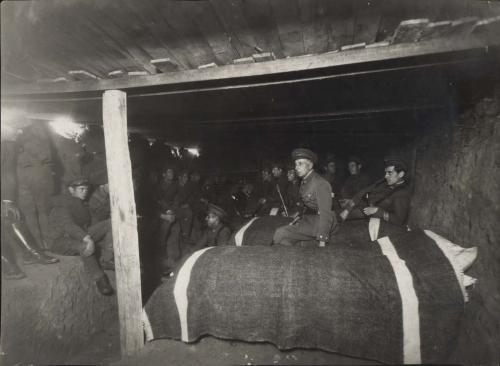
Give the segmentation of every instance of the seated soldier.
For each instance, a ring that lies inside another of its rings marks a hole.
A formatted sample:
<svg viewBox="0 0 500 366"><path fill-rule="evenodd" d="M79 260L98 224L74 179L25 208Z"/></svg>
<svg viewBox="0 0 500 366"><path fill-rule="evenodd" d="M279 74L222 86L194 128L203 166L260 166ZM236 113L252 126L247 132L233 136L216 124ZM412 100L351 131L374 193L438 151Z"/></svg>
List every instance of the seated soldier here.
<svg viewBox="0 0 500 366"><path fill-rule="evenodd" d="M283 212L287 211L286 207L286 203L287 197L286 198L287 191L286 191L288 180L287 182L287 177L283 173L283 168L282 164L278 162L274 162L271 166L272 180L272 186L267 199L267 205L270 209L277 208Z"/></svg>
<svg viewBox="0 0 500 366"><path fill-rule="evenodd" d="M49 230L52 243L51 250L55 253L63 255L77 255L81 256L86 270L89 274L95 280L97 288L102 295L111 295L113 291L107 276L103 270L96 256L96 249L100 249L103 257L112 257L112 241L110 220L103 221L91 226L91 217L89 209L84 203L88 193L89 184L87 179L82 177L78 177L67 183L68 193L54 197L53 202L53 207L50 213L49 220ZM102 242L100 247L96 248L96 242Z"/></svg>
<svg viewBox="0 0 500 366"><path fill-rule="evenodd" d="M299 192L304 213L290 224L285 226L279 227L276 231L273 238L273 244L293 245L299 242L315 240L319 242L319 247L324 247L335 227L335 217L331 209L332 205L332 193L330 184L322 177L314 171L313 167L317 160L316 154L308 149L299 148L292 151L292 157L295 163L295 169L298 175L302 180Z"/></svg>
<svg viewBox="0 0 500 366"><path fill-rule="evenodd" d="M226 212L220 207L213 204L209 204L208 211L206 218L207 227L203 233L202 237L197 242L193 249L195 251L210 246L223 246L228 244L231 235L231 231L225 223L227 216Z"/></svg>
<svg viewBox="0 0 500 366"><path fill-rule="evenodd" d="M411 195L408 184L407 177L407 166L403 160L397 157L388 157L384 159L385 169L385 173L384 182L378 181L366 189L359 192L353 199L348 201L345 209L341 212L340 217L344 220L350 216L351 211L359 209L367 217L373 217L380 218L387 222L397 225L406 225L410 206ZM364 203L363 199L367 200Z"/></svg>
<svg viewBox="0 0 500 366"><path fill-rule="evenodd" d="M293 167L288 170L287 175L288 184L287 187L287 206L288 216L292 216L296 214L300 207L300 193L299 195L300 184L299 180Z"/></svg>
<svg viewBox="0 0 500 366"><path fill-rule="evenodd" d="M356 193L365 188L371 183L369 177L362 171L363 167L362 161L358 157L352 156L348 158L348 163L349 177L345 181L340 192L341 198L340 202L342 207L343 207L347 199L352 199Z"/></svg>

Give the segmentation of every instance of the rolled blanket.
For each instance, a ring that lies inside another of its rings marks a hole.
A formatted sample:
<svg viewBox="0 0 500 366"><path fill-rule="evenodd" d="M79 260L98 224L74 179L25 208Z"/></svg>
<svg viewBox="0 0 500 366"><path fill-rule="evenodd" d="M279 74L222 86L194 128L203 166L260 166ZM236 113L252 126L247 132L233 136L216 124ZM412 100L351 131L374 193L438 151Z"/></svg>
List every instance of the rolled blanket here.
<svg viewBox="0 0 500 366"><path fill-rule="evenodd" d="M161 285L151 297L144 309L144 321L147 338L173 338L192 343L205 334L225 339L271 342L281 349L302 348L320 349L390 363L434 363L445 362L458 332L459 321L464 309L463 287L448 259L432 237L421 231L402 233L366 244L364 250L335 246L323 248L312 247L250 246L210 247L197 252L187 258L174 277Z"/></svg>

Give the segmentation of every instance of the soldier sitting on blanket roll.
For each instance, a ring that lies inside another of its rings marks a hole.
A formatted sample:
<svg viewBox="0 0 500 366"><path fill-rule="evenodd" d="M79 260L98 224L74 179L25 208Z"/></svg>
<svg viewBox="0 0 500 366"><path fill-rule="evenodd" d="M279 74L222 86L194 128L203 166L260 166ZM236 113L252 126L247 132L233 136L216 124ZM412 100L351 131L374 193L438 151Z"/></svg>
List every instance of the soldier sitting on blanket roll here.
<svg viewBox="0 0 500 366"><path fill-rule="evenodd" d="M206 218L205 218L207 226L201 237L197 242L193 248L194 251L210 246L219 246L228 245L231 235L231 230L225 225L225 221L227 218L227 214L224 209L213 204L209 204Z"/></svg>
<svg viewBox="0 0 500 366"><path fill-rule="evenodd" d="M299 192L301 201L303 205L302 216L295 219L292 224L280 227L276 231L273 238L273 244L293 245L301 241L317 240L320 247L324 247L336 225L335 215L331 209L332 205L332 192L330 184L326 180L312 169L317 160L316 154L310 150L302 148L292 151L292 157L295 163L295 169L298 175L302 180Z"/></svg>
<svg viewBox="0 0 500 366"><path fill-rule="evenodd" d="M344 220L348 218L352 211L361 211L365 216L380 218L387 222L397 225L406 225L410 206L411 194L409 190L407 179L407 173L408 169L406 164L400 157L388 157L384 159L385 169L385 175L384 180L376 182L371 186L359 192L352 199L348 201L345 209L340 213L340 217Z"/></svg>

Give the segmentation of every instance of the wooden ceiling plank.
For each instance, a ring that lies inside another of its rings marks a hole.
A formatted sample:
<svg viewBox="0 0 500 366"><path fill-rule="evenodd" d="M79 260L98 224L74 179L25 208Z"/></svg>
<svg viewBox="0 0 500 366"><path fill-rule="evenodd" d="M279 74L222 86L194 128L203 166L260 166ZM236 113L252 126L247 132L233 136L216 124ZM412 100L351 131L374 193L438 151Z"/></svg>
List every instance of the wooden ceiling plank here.
<svg viewBox="0 0 500 366"><path fill-rule="evenodd" d="M98 6L95 8L88 7L89 13L88 19L98 31L100 33L106 33L109 39L121 49L124 54L129 55L136 65L152 74L156 73L156 69L150 63L151 57L146 52L135 45L131 44L129 39L123 29L118 26L113 19L107 14L110 10L105 8L106 2L102 3L98 1L94 4Z"/></svg>
<svg viewBox="0 0 500 366"><path fill-rule="evenodd" d="M179 65L174 62L168 58L164 58L160 59L157 59L151 60L151 63L159 70L164 73L179 71Z"/></svg>
<svg viewBox="0 0 500 366"><path fill-rule="evenodd" d="M195 3L188 3L194 16L194 20L207 42L211 47L216 58L221 65L231 64L233 60L239 57L239 53L234 48L230 40L230 36L229 35L220 21L213 7L210 2L197 2Z"/></svg>
<svg viewBox="0 0 500 366"><path fill-rule="evenodd" d="M235 0L231 1L223 0L210 0L210 3L220 22L224 27L230 38L231 43L238 53L237 58L249 58L255 51L256 42L250 30L242 9L241 0Z"/></svg>
<svg viewBox="0 0 500 366"><path fill-rule="evenodd" d="M328 26L325 13L326 13L324 1L314 0L299 0L299 6L301 19L303 27L304 52L307 54L322 53L328 51L328 41L329 37L328 30Z"/></svg>
<svg viewBox="0 0 500 366"><path fill-rule="evenodd" d="M243 3L243 10L249 26L254 36L256 43L256 49L261 50L261 52L273 52L277 58L284 58L283 48L276 23L268 0L248 0Z"/></svg>
<svg viewBox="0 0 500 366"><path fill-rule="evenodd" d="M140 22L135 21L144 29L141 32L135 31L136 42L150 55L152 59L163 59L168 58L170 62L177 65L177 69L187 69L190 67L183 52L181 54L168 45L164 38L163 19L157 15L158 9L152 9L151 5L151 1L143 1L139 2L134 0L121 1L135 16Z"/></svg>
<svg viewBox="0 0 500 366"><path fill-rule="evenodd" d="M335 1L327 1L326 4L327 17L329 25L328 29L329 31L329 43L328 50L334 50L339 49L344 45L352 44L354 39L354 3L350 0L339 0Z"/></svg>
<svg viewBox="0 0 500 366"><path fill-rule="evenodd" d="M285 57L303 55L305 51L301 20L300 17L299 0L274 0L270 2L276 21L283 50Z"/></svg>
<svg viewBox="0 0 500 366"><path fill-rule="evenodd" d="M418 41L423 31L429 23L429 19L425 18L419 19L414 19L402 21L398 26L395 31L391 40L391 44L405 43L410 43Z"/></svg>
<svg viewBox="0 0 500 366"><path fill-rule="evenodd" d="M381 16L382 4L382 0L354 0L355 13L354 38L353 43L364 43L369 44L375 42Z"/></svg>
<svg viewBox="0 0 500 366"><path fill-rule="evenodd" d="M203 36L192 18L192 14L189 13L189 2L177 1L171 2L167 1L162 3L162 7L160 10L165 21L181 41L192 56L192 64L196 64L196 67L216 61L216 59L212 49Z"/></svg>

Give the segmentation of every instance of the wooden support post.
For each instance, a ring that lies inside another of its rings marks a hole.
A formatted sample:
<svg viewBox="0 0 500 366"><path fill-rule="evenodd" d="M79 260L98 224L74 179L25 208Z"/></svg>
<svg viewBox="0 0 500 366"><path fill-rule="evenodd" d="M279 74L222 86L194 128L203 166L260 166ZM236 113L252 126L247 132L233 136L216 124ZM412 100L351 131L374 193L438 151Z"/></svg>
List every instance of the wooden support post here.
<svg viewBox="0 0 500 366"><path fill-rule="evenodd" d="M119 315L121 349L122 355L131 355L140 349L144 343L142 323L141 319L142 307L139 252L137 226L136 210L132 178L131 163L128 146L126 93L118 90L109 90L104 92L103 99L103 120L111 209L112 228L117 292Z"/></svg>

